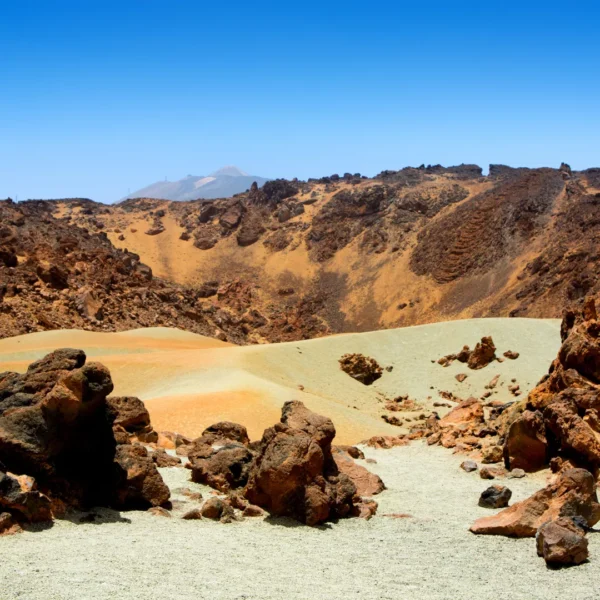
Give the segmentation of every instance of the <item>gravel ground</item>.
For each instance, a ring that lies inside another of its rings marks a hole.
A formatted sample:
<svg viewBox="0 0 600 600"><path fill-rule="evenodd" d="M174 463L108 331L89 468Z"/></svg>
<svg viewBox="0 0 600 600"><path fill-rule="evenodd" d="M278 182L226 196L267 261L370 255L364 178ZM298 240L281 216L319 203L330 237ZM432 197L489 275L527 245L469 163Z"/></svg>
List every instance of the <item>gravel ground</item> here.
<svg viewBox="0 0 600 600"><path fill-rule="evenodd" d="M533 541L471 535L467 528L478 517L491 512L476 506L479 493L491 483L457 468L462 459L441 448L415 443L408 447L385 450L364 449L378 463L368 467L382 476L389 489L378 497L379 514L369 521L353 519L319 528L308 528L287 520L250 519L227 525L209 522L157 517L142 512L114 513L104 510L96 523L60 521L47 530L0 538L0 598L50 599L218 599L391 599L406 598L464 600L505 599L596 599L600 590L600 536L590 535L590 562L578 567L556 571L547 569L543 560L537 557ZM521 500L545 484L545 474L504 481L513 491L513 500ZM200 490L207 496L210 490L187 482L187 469L162 469L164 477L173 489L184 486ZM410 518L389 518L387 513L408 513ZM175 518L186 508L178 506Z"/></svg>

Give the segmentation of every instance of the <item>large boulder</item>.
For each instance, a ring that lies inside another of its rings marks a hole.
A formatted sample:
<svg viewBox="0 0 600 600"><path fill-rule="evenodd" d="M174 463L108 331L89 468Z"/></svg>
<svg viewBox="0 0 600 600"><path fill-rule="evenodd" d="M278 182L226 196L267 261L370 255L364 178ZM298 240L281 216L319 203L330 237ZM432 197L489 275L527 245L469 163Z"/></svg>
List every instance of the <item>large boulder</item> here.
<svg viewBox="0 0 600 600"><path fill-rule="evenodd" d="M495 354L496 348L491 336L482 337L481 341L477 343L474 349L470 354L467 361L468 367L472 369L480 369L485 367L497 358Z"/></svg>
<svg viewBox="0 0 600 600"><path fill-rule="evenodd" d="M583 469L569 469L559 474L555 482L540 490L526 500L516 503L495 515L478 519L471 527L470 531L477 534L500 535L512 537L533 537L542 524L548 521L563 517L582 517L587 525L591 527L600 520L600 508L596 493L596 486L593 476L587 471Z"/></svg>
<svg viewBox="0 0 600 600"><path fill-rule="evenodd" d="M299 401L285 402L282 412L281 422L265 431L259 445L256 457L245 492L246 498L253 504L260 506L276 516L289 516L309 525L316 525L332 518L351 516L358 501L355 485L347 475L340 473L332 456L331 445L335 435L335 429L331 420L311 412Z"/></svg>
<svg viewBox="0 0 600 600"><path fill-rule="evenodd" d="M114 412L106 400L114 387L109 372L101 363L86 363L85 352L73 349L60 349L31 364L25 374L0 373L0 463L5 471L34 477L41 494L48 496L53 504L74 507L95 505L102 506L119 506L132 504L132 488L140 489L134 503L150 505L165 502L169 496L166 486L159 491L162 481L151 458L137 456L141 452L126 444L120 445L118 451L113 426Z"/></svg>

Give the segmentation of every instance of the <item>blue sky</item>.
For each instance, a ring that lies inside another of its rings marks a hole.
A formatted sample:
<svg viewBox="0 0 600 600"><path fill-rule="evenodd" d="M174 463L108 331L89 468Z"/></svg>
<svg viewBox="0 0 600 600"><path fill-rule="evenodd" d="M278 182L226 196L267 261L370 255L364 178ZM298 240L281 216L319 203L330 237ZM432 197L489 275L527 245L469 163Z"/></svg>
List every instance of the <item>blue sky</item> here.
<svg viewBox="0 0 600 600"><path fill-rule="evenodd" d="M523 166L558 166L562 160L579 169L600 165L600 38L597 32L600 8L593 2L343 2L207 2L139 0L66 1L0 0L0 197L38 198L84 196L108 203L166 176L172 181L188 174L202 175L230 163L256 175L304 178L348 171L369 174L418 164L499 163Z"/></svg>

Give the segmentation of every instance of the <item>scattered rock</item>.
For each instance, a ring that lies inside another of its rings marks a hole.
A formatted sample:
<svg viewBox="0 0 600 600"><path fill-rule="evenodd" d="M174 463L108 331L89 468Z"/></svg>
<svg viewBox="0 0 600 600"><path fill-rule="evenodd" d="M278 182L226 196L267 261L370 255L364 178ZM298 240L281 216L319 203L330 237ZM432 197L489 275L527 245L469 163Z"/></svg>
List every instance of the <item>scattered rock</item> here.
<svg viewBox="0 0 600 600"><path fill-rule="evenodd" d="M536 535L536 545L538 556L542 556L549 566L561 566L582 564L588 557L588 541L585 537L585 531L575 524L573 520L567 517L560 517L555 520L544 523L539 528Z"/></svg>
<svg viewBox="0 0 600 600"><path fill-rule="evenodd" d="M361 354L356 353L343 355L339 361L341 369L353 378L365 385L370 385L382 376L383 370L376 360Z"/></svg>
<svg viewBox="0 0 600 600"><path fill-rule="evenodd" d="M479 474L482 479L494 479L497 477L502 477L506 476L507 472L505 468L497 466L485 466L480 469Z"/></svg>
<svg viewBox="0 0 600 600"><path fill-rule="evenodd" d="M494 509L507 507L510 499L512 495L512 491L507 487L500 485L493 485L482 492L478 504L481 507Z"/></svg>
<svg viewBox="0 0 600 600"><path fill-rule="evenodd" d="M508 350L503 353L503 356L507 358L512 360L516 360L519 356L520 354L517 352L510 350Z"/></svg>
<svg viewBox="0 0 600 600"><path fill-rule="evenodd" d="M467 472L472 472L477 470L478 466L476 462L472 460L466 460L461 463L460 468Z"/></svg>
<svg viewBox="0 0 600 600"><path fill-rule="evenodd" d="M455 375L455 379L460 383L464 382L468 376L469 375L462 373L458 373L460 374Z"/></svg>
<svg viewBox="0 0 600 600"><path fill-rule="evenodd" d="M501 462L503 459L503 447L495 445L496 446L488 446L482 450L482 462L485 464L489 464Z"/></svg>

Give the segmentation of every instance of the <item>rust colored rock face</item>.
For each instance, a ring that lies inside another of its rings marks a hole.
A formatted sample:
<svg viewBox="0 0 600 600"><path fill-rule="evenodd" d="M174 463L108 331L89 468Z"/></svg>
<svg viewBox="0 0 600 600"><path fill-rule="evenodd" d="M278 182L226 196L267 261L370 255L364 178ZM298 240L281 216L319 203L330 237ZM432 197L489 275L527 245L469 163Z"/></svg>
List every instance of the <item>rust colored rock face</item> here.
<svg viewBox="0 0 600 600"><path fill-rule="evenodd" d="M546 465L551 460L567 460L572 464L592 469L600 467L600 356L600 324L598 320L594 300L588 297L579 311L572 310L565 313L561 326L562 345L557 358L551 365L549 373L530 393L527 399L527 410L511 425L505 440L504 451L505 460L511 467L520 467L527 471L536 470Z"/></svg>
<svg viewBox="0 0 600 600"><path fill-rule="evenodd" d="M107 402L111 416L112 416L114 425L120 425L128 432L133 433L146 429L150 424L150 416L143 402L139 399L135 397L108 397Z"/></svg>
<svg viewBox="0 0 600 600"><path fill-rule="evenodd" d="M583 469L570 469L559 475L556 481L536 493L529 498L510 507L493 516L479 519L471 526L470 531L477 534L498 535L513 537L534 537L540 526L548 521L562 517L582 517L590 528L600 520L600 506L597 501L596 486L593 476L587 471Z"/></svg>
<svg viewBox="0 0 600 600"><path fill-rule="evenodd" d="M310 525L315 525L332 518L351 516L355 502L356 486L348 476L340 472L332 456L331 445L335 435L335 429L331 420L311 412L299 401L284 403L281 422L264 431L245 492L246 499L276 516L289 516Z"/></svg>
<svg viewBox="0 0 600 600"><path fill-rule="evenodd" d="M507 468L511 469L520 468L527 472L534 472L544 467L547 463L548 446L546 437L544 420L542 414L538 411L524 411L521 416L510 425L504 447L504 457Z"/></svg>
<svg viewBox="0 0 600 600"><path fill-rule="evenodd" d="M52 520L52 513L50 500L36 489L35 481L31 477L25 476L18 477L13 475L0 472L0 510L9 511L18 519L30 523L48 521Z"/></svg>

